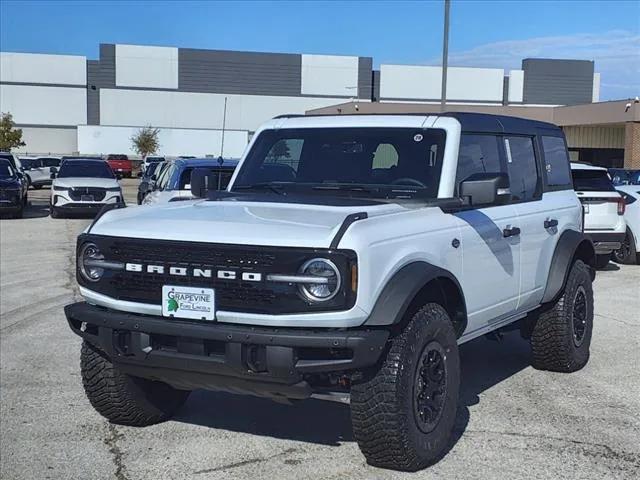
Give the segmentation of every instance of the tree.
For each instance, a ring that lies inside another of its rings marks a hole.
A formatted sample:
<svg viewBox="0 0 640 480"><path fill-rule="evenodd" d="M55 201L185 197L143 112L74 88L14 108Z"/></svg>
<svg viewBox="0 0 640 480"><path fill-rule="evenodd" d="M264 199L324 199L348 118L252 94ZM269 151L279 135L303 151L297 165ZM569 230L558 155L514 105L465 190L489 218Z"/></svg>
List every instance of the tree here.
<svg viewBox="0 0 640 480"><path fill-rule="evenodd" d="M1 113L0 124L0 151L9 151L13 148L27 145L22 140L22 129L16 129L11 113Z"/></svg>
<svg viewBox="0 0 640 480"><path fill-rule="evenodd" d="M159 140L158 142L159 129L147 126L142 128L134 135L131 138L133 148L137 153L143 157L154 154L157 152L160 147Z"/></svg>

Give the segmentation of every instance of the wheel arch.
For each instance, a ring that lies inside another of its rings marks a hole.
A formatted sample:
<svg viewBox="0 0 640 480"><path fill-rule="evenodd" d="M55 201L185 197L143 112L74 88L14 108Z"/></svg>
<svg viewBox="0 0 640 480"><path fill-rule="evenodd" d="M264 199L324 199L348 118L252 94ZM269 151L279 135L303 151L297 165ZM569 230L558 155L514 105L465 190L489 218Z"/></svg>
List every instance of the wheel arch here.
<svg viewBox="0 0 640 480"><path fill-rule="evenodd" d="M547 283L541 304L553 301L561 294L564 289L571 267L576 260L580 260L591 267L593 273L595 270L595 250L591 241L584 233L573 230L566 230L561 236L554 251L547 279Z"/></svg>
<svg viewBox="0 0 640 480"><path fill-rule="evenodd" d="M403 267L395 273L382 290L369 317L364 326L391 326L396 330L402 330L405 324L414 312L427 302L433 301L442 305L449 315L453 323L458 339L467 327L467 316L465 299L460 284L455 276L451 272L426 262L416 261Z"/></svg>

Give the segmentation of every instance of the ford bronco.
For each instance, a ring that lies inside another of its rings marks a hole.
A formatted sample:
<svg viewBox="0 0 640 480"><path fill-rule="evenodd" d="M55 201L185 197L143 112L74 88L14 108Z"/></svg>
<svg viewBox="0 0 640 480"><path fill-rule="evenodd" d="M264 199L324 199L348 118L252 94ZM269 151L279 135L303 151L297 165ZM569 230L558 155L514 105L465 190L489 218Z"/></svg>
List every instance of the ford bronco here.
<svg viewBox="0 0 640 480"><path fill-rule="evenodd" d="M534 368L572 373L588 362L593 320L592 282L595 253L591 240L583 234L583 210L573 188L565 139L560 129L552 124L492 115L455 113L438 115L283 116L267 122L255 134L226 191L205 192L209 174L193 170L190 187L198 199L135 209L114 207L96 219L77 241L77 278L84 301L64 308L71 330L82 337L81 370L85 391L94 408L113 423L142 426L170 419L192 390L200 388L256 395L282 401L343 395L350 403L354 436L369 464L400 470L418 470L435 462L446 453L456 417L460 378L459 345L500 329L517 328L531 343Z"/></svg>

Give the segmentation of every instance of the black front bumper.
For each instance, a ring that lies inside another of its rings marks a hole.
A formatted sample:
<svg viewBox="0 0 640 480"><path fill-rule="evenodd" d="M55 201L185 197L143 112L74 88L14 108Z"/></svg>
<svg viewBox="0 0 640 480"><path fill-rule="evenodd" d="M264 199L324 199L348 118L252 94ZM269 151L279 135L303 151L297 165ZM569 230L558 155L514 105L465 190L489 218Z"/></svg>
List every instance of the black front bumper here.
<svg viewBox="0 0 640 480"><path fill-rule="evenodd" d="M390 332L380 329L325 329L271 328L215 323L195 322L115 311L81 302L64 307L71 330L104 352L122 370L133 375L165 382L177 388L188 389L203 388L253 394L272 397L307 398L312 392L312 386L307 380L315 374L347 372L362 369L376 364L385 347Z"/></svg>

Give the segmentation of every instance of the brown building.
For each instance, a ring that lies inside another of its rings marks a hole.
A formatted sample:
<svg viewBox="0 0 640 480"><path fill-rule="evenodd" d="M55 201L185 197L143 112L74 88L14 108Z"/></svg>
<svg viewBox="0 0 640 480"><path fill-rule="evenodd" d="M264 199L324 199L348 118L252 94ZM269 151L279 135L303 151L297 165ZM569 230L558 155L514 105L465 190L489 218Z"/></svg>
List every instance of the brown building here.
<svg viewBox="0 0 640 480"><path fill-rule="evenodd" d="M556 124L564 130L573 161L582 161L606 167L622 167L630 169L640 169L640 103L633 100L621 100L568 106L469 105L447 105L445 111L461 111L507 115L545 121ZM435 114L441 112L439 104L382 102L360 102L355 101L308 111L307 114L377 114L420 113Z"/></svg>

